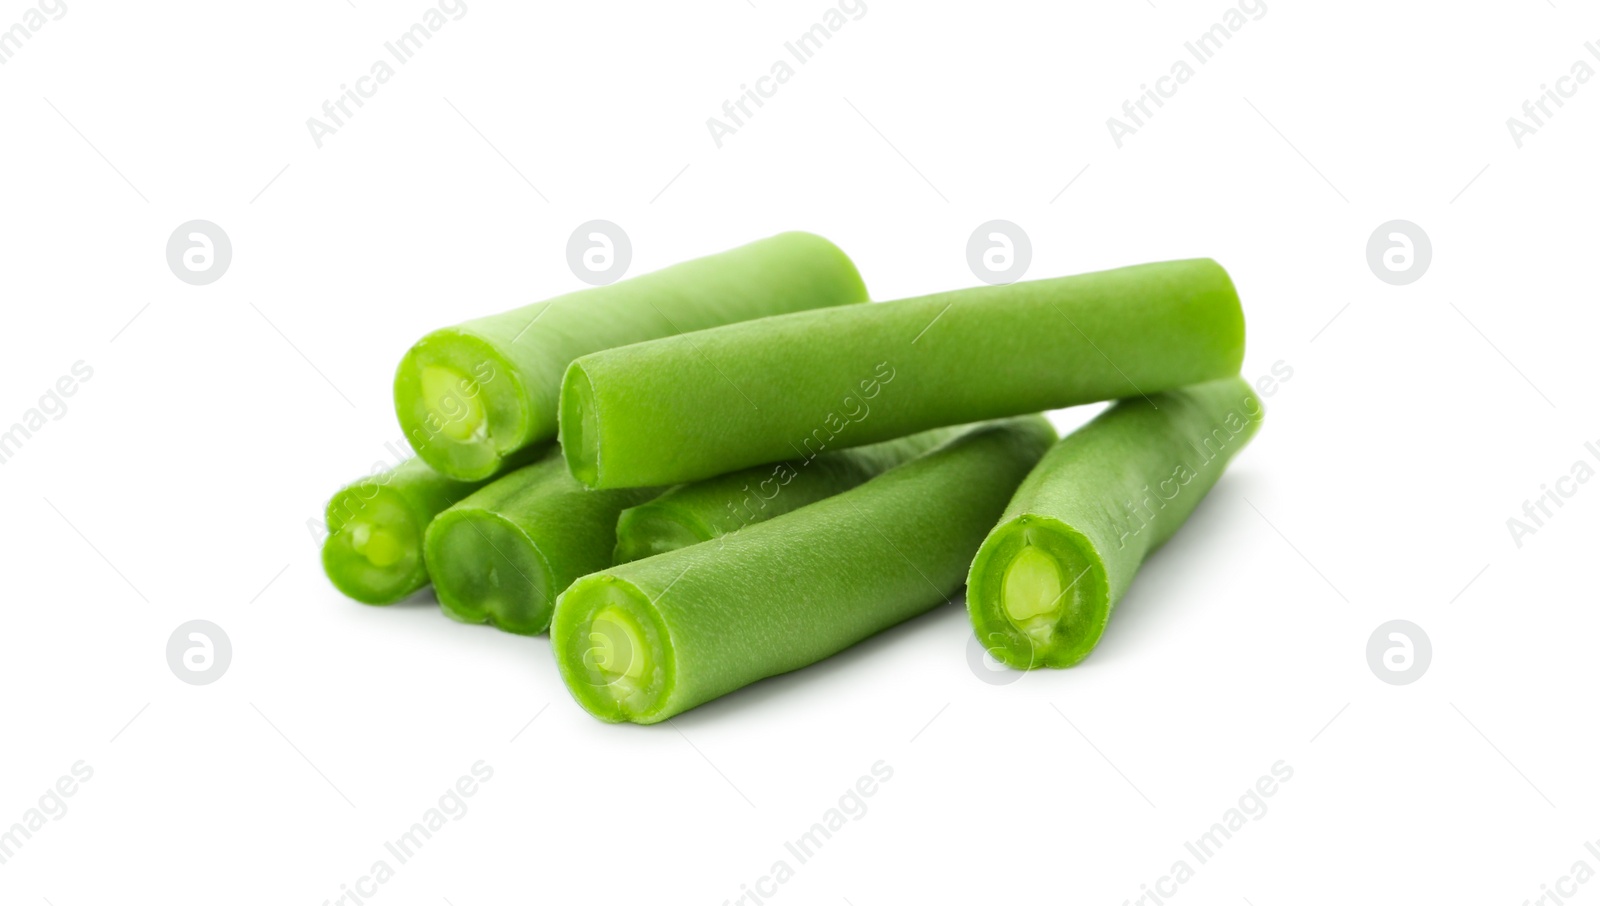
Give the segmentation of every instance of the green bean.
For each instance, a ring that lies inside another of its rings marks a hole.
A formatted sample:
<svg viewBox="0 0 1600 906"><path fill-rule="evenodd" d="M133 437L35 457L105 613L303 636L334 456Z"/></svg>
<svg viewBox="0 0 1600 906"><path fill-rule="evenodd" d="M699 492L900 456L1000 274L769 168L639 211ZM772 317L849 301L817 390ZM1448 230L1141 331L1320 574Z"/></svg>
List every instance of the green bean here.
<svg viewBox="0 0 1600 906"><path fill-rule="evenodd" d="M1099 642L1117 602L1123 597L1148 554L1172 537L1256 431L1264 413L1259 399L1243 379L1235 377L1141 398L1124 399L1054 446L1023 483L972 563L968 581L968 610L977 637L998 661L1017 668L1068 667L1083 660Z"/></svg>
<svg viewBox="0 0 1600 906"><path fill-rule="evenodd" d="M420 456L441 473L462 480L486 479L504 468L506 455L556 435L558 393L563 371L573 359L598 350L764 316L864 301L867 293L853 264L836 246L821 237L804 233L787 233L606 286L592 288L436 331L414 344L399 365L394 384L396 412L410 442Z"/></svg>
<svg viewBox="0 0 1600 906"><path fill-rule="evenodd" d="M854 487L891 468L932 449L964 429L950 426L863 447L829 452L751 468L675 488L654 499L624 511L618 520L615 562L622 563L711 540L750 525L787 513Z"/></svg>
<svg viewBox="0 0 1600 906"><path fill-rule="evenodd" d="M1244 349L1244 322L1235 291L1226 271L1209 258L1142 265L1084 275L964 290L900 301L789 314L589 354L572 362L563 381L560 419L563 448L573 474L591 487L643 486L692 481L818 449L857 446L935 427L1155 392L1238 373Z"/></svg>
<svg viewBox="0 0 1600 906"><path fill-rule="evenodd" d="M624 509L645 502L658 491L642 489L592 491L571 478L559 453L552 449L543 459L498 478L443 512L429 525L422 548L441 608L447 615L466 623L488 623L512 633L535 634L547 630L556 597L578 577L610 565L618 517Z"/></svg>
<svg viewBox="0 0 1600 906"><path fill-rule="evenodd" d="M1056 437L1047 420L1038 415L975 426L938 448L847 491L723 537L720 543L694 545L607 569L578 580L558 599L551 631L558 666L572 696L602 721L655 723L758 680L809 665L944 602L960 588L965 566L1016 486Z"/></svg>

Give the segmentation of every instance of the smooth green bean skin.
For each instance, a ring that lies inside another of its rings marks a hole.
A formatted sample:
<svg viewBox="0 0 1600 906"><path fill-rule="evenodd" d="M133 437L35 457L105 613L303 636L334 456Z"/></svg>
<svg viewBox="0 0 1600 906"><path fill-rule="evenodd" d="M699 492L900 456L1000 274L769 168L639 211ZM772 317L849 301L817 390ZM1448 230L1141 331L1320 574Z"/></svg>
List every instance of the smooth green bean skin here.
<svg viewBox="0 0 1600 906"><path fill-rule="evenodd" d="M560 453L553 449L540 460L496 479L438 515L428 527L423 544L425 561L444 614L465 623L487 623L514 634L536 634L547 630L556 597L578 577L609 566L615 544L618 515L625 509L644 502L659 492L651 489L590 490L572 479Z"/></svg>
<svg viewBox="0 0 1600 906"><path fill-rule="evenodd" d="M1083 275L961 290L906 300L790 314L594 353L573 361L564 378L560 414L563 447L573 474L593 488L693 481L793 455L797 449L861 445L933 428L1166 390L1238 373L1244 351L1244 320L1233 284L1221 266L1206 258L1141 265Z"/></svg>
<svg viewBox="0 0 1600 906"><path fill-rule="evenodd" d="M835 451L747 469L671 489L659 497L624 511L618 520L615 563L624 563L713 539L816 502L859 485L877 475L934 448L960 433L964 428L955 425L863 447Z"/></svg>
<svg viewBox="0 0 1600 906"><path fill-rule="evenodd" d="M940 447L839 494L723 537L720 542L695 545L610 568L578 580L558 600L551 633L558 666L568 689L580 705L605 722L655 723L756 681L815 663L876 633L944 603L959 590L968 561L1017 485L1054 441L1056 433L1041 415L975 426Z"/></svg>
<svg viewBox="0 0 1600 906"><path fill-rule="evenodd" d="M437 514L482 486L483 482L461 482L440 475L416 457L390 470L361 479L336 492L327 504L325 520L329 533L322 548L322 563L329 580L346 596L367 604L389 604L401 599L429 583L423 553L424 531Z"/></svg>
<svg viewBox="0 0 1600 906"><path fill-rule="evenodd" d="M439 472L464 481L488 478L505 468L504 458L514 451L556 435L559 387L564 370L573 359L599 350L760 317L865 301L866 291L857 270L846 255L826 239L807 233L789 232L605 286L587 289L433 332L414 345L401 360L394 382L396 413L414 450Z"/></svg>
<svg viewBox="0 0 1600 906"><path fill-rule="evenodd" d="M1123 597L1148 554L1171 538L1258 429L1264 412L1260 400L1244 379L1234 377L1141 398L1124 399L1056 444L1023 482L972 563L968 581L968 611L977 637L997 660L1016 668L1069 667L1083 660L1099 642L1117 602Z"/></svg>

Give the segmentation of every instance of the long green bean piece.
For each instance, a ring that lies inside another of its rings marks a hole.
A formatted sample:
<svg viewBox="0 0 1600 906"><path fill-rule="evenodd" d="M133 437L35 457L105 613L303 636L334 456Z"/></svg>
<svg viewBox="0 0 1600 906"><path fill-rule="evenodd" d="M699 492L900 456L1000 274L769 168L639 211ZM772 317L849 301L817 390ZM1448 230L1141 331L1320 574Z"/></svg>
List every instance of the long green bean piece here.
<svg viewBox="0 0 1600 906"><path fill-rule="evenodd" d="M1223 268L1208 258L1141 265L1083 275L964 290L911 299L783 315L589 354L572 362L563 381L560 418L563 449L573 474L591 487L647 486L692 481L802 453L867 444L928 429L1115 398L1141 396L1238 373L1244 349L1244 320L1233 285Z"/></svg>
<svg viewBox="0 0 1600 906"><path fill-rule="evenodd" d="M889 470L855 488L723 537L720 543L698 544L610 568L578 580L558 600L551 631L559 671L577 702L601 720L655 723L763 678L807 666L948 600L960 588L967 563L1015 488L1055 439L1055 432L1041 415L976 426L931 452Z"/></svg>
<svg viewBox="0 0 1600 906"><path fill-rule="evenodd" d="M1234 377L1141 398L1124 399L1055 445L1024 481L972 562L968 583L968 610L976 636L998 661L1017 668L1070 667L1087 657L1103 635L1115 605L1124 596L1147 554L1171 538L1257 430L1264 413L1259 399L1244 379Z"/></svg>
<svg viewBox="0 0 1600 906"><path fill-rule="evenodd" d="M398 368L394 384L396 413L411 445L437 471L460 480L485 479L505 469L504 459L516 450L556 436L559 387L565 368L577 357L600 350L754 318L865 301L866 292L856 268L842 251L820 236L792 231L609 285L587 289L429 333L406 353Z"/></svg>
<svg viewBox="0 0 1600 906"><path fill-rule="evenodd" d="M938 446L964 429L954 425L862 447L835 451L747 469L677 487L652 500L625 510L618 519L615 562L623 563L713 539L794 510L856 486L893 467Z"/></svg>

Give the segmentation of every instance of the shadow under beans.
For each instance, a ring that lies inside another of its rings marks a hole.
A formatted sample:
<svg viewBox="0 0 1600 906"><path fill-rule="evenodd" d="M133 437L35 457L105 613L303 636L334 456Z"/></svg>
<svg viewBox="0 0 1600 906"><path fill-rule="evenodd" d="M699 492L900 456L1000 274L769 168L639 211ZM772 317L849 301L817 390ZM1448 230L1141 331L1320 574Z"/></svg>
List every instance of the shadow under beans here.
<svg viewBox="0 0 1600 906"><path fill-rule="evenodd" d="M387 605L363 605L375 610L392 609L439 608L439 603L432 585L426 585L402 599Z"/></svg>

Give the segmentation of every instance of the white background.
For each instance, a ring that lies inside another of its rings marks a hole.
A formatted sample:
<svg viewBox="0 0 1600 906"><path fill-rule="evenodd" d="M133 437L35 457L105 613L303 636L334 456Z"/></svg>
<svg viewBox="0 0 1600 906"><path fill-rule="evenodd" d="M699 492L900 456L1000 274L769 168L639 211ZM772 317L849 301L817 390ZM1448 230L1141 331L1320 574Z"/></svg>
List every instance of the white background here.
<svg viewBox="0 0 1600 906"><path fill-rule="evenodd" d="M1594 396L1597 80L1517 148L1504 122L1600 42L1600 16L1576 2L1280 4L1274 0L1119 150L1104 123L1229 7L1208 3L868 3L745 127L716 147L704 123L828 9L823 2L501 4L473 0L318 150L304 124L423 13L423 2L69 3L0 69L1 428L21 416L80 359L94 375L0 470L6 596L0 642L0 828L18 820L79 759L95 773L0 869L4 903L323 904L387 857L395 871L376 903L725 902L788 859L779 903L1126 902L1186 857L1196 874L1174 894L1179 904L1522 903L1567 874L1599 834L1593 557L1600 483L1587 484L1519 549L1505 523L1600 441ZM950 605L813 668L762 684L653 728L602 726L573 704L559 683L546 643L443 620L428 595L384 610L344 601L323 579L308 524L334 489L388 457L393 363L427 329L581 287L564 259L568 234L594 217L627 229L638 273L785 229L814 229L850 251L879 300L975 284L964 249L976 224L1002 217L1032 236L1034 278L1173 257L1213 255L1234 273L1249 318L1248 378L1288 365L1261 433L1174 542L1145 567L1097 652L1080 667L993 685L968 668L965 612ZM169 233L196 217L222 225L235 247L230 270L208 287L180 283L163 257ZM164 652L174 627L199 617L225 628L235 653L225 677L200 688L176 680ZM1411 686L1380 683L1365 659L1369 634L1396 617L1416 621L1433 640L1432 667ZM1408 287L1381 283L1365 260L1369 234L1396 217L1418 223L1433 240L1431 268ZM784 850L880 759L894 770L867 807L803 866ZM1214 859L1200 866L1184 850L1280 759L1295 773ZM405 866L383 850L481 758L495 773ZM28 4L4 0L0 30L22 20ZM1572 902L1600 902L1594 880Z"/></svg>

